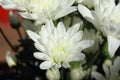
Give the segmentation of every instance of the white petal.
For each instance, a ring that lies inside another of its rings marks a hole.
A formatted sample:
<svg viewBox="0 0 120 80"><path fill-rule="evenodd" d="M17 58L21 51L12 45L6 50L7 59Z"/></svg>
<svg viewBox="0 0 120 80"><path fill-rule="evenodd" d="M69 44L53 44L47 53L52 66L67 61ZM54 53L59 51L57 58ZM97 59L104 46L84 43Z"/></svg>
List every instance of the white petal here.
<svg viewBox="0 0 120 80"><path fill-rule="evenodd" d="M35 14L28 14L30 15L32 19L37 20L38 18L39 17Z"/></svg>
<svg viewBox="0 0 120 80"><path fill-rule="evenodd" d="M83 40L85 41L80 41L78 45L80 47L83 49L87 48L93 45L94 43L94 41L92 40Z"/></svg>
<svg viewBox="0 0 120 80"><path fill-rule="evenodd" d="M108 65L107 67L104 63L103 65L103 69L105 73L105 75L108 80L110 72L110 70L109 72Z"/></svg>
<svg viewBox="0 0 120 80"><path fill-rule="evenodd" d="M85 57L86 56L82 53L78 53L74 55L70 60L70 62L73 61L80 61L84 59Z"/></svg>
<svg viewBox="0 0 120 80"><path fill-rule="evenodd" d="M59 22L57 26L57 29L58 33L63 34L64 35L66 31L65 28L64 24L61 22Z"/></svg>
<svg viewBox="0 0 120 80"><path fill-rule="evenodd" d="M46 20L40 19L39 19L35 21L35 25L39 25L45 23Z"/></svg>
<svg viewBox="0 0 120 80"><path fill-rule="evenodd" d="M63 66L65 68L69 68L70 66L70 64L68 63L64 63Z"/></svg>
<svg viewBox="0 0 120 80"><path fill-rule="evenodd" d="M82 39L83 31L80 31L75 34L74 35L72 38L75 40L73 41L80 41Z"/></svg>
<svg viewBox="0 0 120 80"><path fill-rule="evenodd" d="M62 0L61 2L61 6L66 7L70 7L75 1L76 0Z"/></svg>
<svg viewBox="0 0 120 80"><path fill-rule="evenodd" d="M111 57L113 57L118 48L119 48L120 44L120 40L117 39L111 36L106 37L108 38L108 50Z"/></svg>
<svg viewBox="0 0 120 80"><path fill-rule="evenodd" d="M68 35L72 36L79 30L80 24L79 23L72 26L72 27L68 29L67 33Z"/></svg>
<svg viewBox="0 0 120 80"><path fill-rule="evenodd" d="M34 43L35 46L39 51L44 52L46 51L45 47L39 43Z"/></svg>
<svg viewBox="0 0 120 80"><path fill-rule="evenodd" d="M85 0L75 0L79 3L80 3L84 1Z"/></svg>
<svg viewBox="0 0 120 80"><path fill-rule="evenodd" d="M35 58L42 60L49 60L50 59L49 56L44 53L36 52L33 54Z"/></svg>
<svg viewBox="0 0 120 80"><path fill-rule="evenodd" d="M94 20L94 18L91 12L88 8L84 6L79 4L78 6L78 10L81 14L82 16L88 20L90 20L90 19L93 20ZM88 17L89 19L87 19ZM91 22L92 21L90 21L90 22Z"/></svg>
<svg viewBox="0 0 120 80"><path fill-rule="evenodd" d="M67 15L77 10L75 7L70 7L66 9L64 9L59 11L59 13L57 13L54 19L57 19Z"/></svg>
<svg viewBox="0 0 120 80"><path fill-rule="evenodd" d="M101 74L97 72L92 72L92 76L97 80L105 80L105 77Z"/></svg>
<svg viewBox="0 0 120 80"><path fill-rule="evenodd" d="M45 26L46 31L47 29L48 34L51 33L53 32L51 31L53 31L55 26L54 25L53 21L51 20L47 20Z"/></svg>
<svg viewBox="0 0 120 80"><path fill-rule="evenodd" d="M16 7L16 5L10 0L4 0L0 1L1 6L5 9L15 9Z"/></svg>
<svg viewBox="0 0 120 80"><path fill-rule="evenodd" d="M31 14L27 12L19 12L19 14L23 17L28 19L37 20L38 18L38 16L34 14Z"/></svg>
<svg viewBox="0 0 120 80"><path fill-rule="evenodd" d="M114 71L115 73L119 73L120 69L120 56L118 56L115 60L113 66Z"/></svg>
<svg viewBox="0 0 120 80"><path fill-rule="evenodd" d="M64 6L70 7L73 3L74 5L75 0L68 0L67 4Z"/></svg>
<svg viewBox="0 0 120 80"><path fill-rule="evenodd" d="M29 36L34 42L39 43L38 39L40 38L37 34L30 30L28 30L26 31Z"/></svg>
<svg viewBox="0 0 120 80"><path fill-rule="evenodd" d="M48 69L52 67L53 65L53 63L48 61L45 61L40 64L40 69Z"/></svg>

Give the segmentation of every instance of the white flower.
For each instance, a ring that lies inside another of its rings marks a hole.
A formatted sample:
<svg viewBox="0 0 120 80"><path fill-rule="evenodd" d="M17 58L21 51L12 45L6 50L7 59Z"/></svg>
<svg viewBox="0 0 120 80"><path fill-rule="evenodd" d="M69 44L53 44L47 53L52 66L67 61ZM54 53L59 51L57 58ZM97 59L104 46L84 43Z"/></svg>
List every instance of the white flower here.
<svg viewBox="0 0 120 80"><path fill-rule="evenodd" d="M93 29L91 29L87 30L89 29L84 29L83 38L83 40L90 39L88 40L93 40L94 41L94 45L93 45L90 47L84 50L83 51L87 53L95 53L98 49L99 51L99 44L101 44L103 40L100 34L101 33L97 31L97 32Z"/></svg>
<svg viewBox="0 0 120 80"><path fill-rule="evenodd" d="M105 64L103 64L103 69L105 73L105 75L104 77L101 73L97 72L92 72L92 76L97 80L120 80L120 73L119 75L120 67L120 57L117 57L114 62L113 65L108 66Z"/></svg>
<svg viewBox="0 0 120 80"><path fill-rule="evenodd" d="M8 51L7 50L6 57L6 61L9 67L12 67L18 65L16 64L17 60L16 57L13 55Z"/></svg>
<svg viewBox="0 0 120 80"><path fill-rule="evenodd" d="M60 80L60 74L59 69L55 68L51 68L53 69L48 69L46 73L46 77L47 75L48 80Z"/></svg>
<svg viewBox="0 0 120 80"><path fill-rule="evenodd" d="M85 40L81 41L83 31L82 33L82 31L78 31L80 25L78 24L77 24L73 26L67 30L66 31L65 27L62 22L58 23L57 27L55 27L52 21L47 21L46 25L43 25L40 32L38 33L40 34L37 34L29 30L27 30L28 35L33 39L35 43L35 47L42 52L36 52L34 53L34 57L36 57L36 58L41 60L45 60L44 62L40 64L40 68L43 69L48 69L52 67L55 67L60 68L62 66L66 68L70 67L69 62L74 61L79 61L84 59L85 55L82 53L80 52L84 49L92 45L93 43L93 41L91 40Z"/></svg>
<svg viewBox="0 0 120 80"><path fill-rule="evenodd" d="M72 6L75 0L2 0L1 4L3 8L8 9L16 9L20 11L19 13L25 18L36 20L38 24L46 22L46 20L50 19L55 20L62 17L67 15L77 10L76 9L74 6Z"/></svg>
<svg viewBox="0 0 120 80"><path fill-rule="evenodd" d="M120 6L120 2L118 5L115 5L115 1L113 0L97 0L95 3L95 10L93 11L91 11L86 7L82 5L79 5L78 8L79 11L85 19L92 23L96 28L98 30L102 31L103 35L107 37L108 41L108 49L111 57L113 57L116 51L120 45L120 26L119 28L120 24L120 8L119 10Z"/></svg>

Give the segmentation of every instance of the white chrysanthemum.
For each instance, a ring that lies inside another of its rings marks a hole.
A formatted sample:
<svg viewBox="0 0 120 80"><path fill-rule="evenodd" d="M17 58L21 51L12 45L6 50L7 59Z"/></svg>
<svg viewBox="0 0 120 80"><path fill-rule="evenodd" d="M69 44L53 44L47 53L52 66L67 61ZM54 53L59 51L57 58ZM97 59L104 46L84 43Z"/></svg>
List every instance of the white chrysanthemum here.
<svg viewBox="0 0 120 80"><path fill-rule="evenodd" d="M115 0L97 0L95 3L95 10L93 11L91 11L86 7L82 5L79 5L78 8L79 12L81 13L84 18L85 18L95 26L97 30L98 30L102 31L103 35L107 37L108 41L108 49L111 57L113 57L116 51L120 45L120 14L119 16L120 12L120 3L117 5L115 5Z"/></svg>
<svg viewBox="0 0 120 80"><path fill-rule="evenodd" d="M94 45L93 45L90 47L84 50L84 52L89 53L95 53L98 49L99 51L99 44L101 44L103 40L100 34L100 32L97 32L93 29L91 29L87 30L89 29L84 29L83 38L85 41L86 39L93 40L94 41Z"/></svg>
<svg viewBox="0 0 120 80"><path fill-rule="evenodd" d="M45 60L44 62L40 64L40 68L43 69L48 69L52 67L55 67L60 68L61 66L66 67L64 68L70 67L69 62L74 61L79 61L84 59L85 55L82 53L80 52L84 49L92 45L93 43L93 41L91 40L85 40L81 41L83 31L82 33L82 31L78 31L80 25L78 24L75 25L70 28L66 31L65 27L62 22L58 23L57 27L55 27L52 21L49 21L45 24L47 25L43 25L40 32L38 33L40 34L37 34L29 30L27 30L28 35L33 39L35 43L35 47L42 52L35 52L34 55L37 59L44 60Z"/></svg>
<svg viewBox="0 0 120 80"><path fill-rule="evenodd" d="M92 76L97 80L120 80L120 72L119 74L120 70L120 57L117 57L114 62L113 65L108 66L105 64L103 64L103 69L105 73L105 75L104 77L101 73L97 72L92 72Z"/></svg>
<svg viewBox="0 0 120 80"><path fill-rule="evenodd" d="M47 20L50 19L55 20L64 16L75 11L77 9L73 6L71 5L73 4L75 0L2 0L1 4L3 8L8 9L17 9L19 10L21 15L25 18L36 20L37 20L37 23L43 23Z"/></svg>

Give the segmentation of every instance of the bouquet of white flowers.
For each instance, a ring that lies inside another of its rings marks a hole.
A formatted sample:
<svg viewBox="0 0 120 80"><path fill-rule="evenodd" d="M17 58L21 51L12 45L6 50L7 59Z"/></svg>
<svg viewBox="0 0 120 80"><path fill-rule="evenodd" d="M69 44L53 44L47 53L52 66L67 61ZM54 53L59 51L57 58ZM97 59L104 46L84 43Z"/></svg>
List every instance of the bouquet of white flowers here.
<svg viewBox="0 0 120 80"><path fill-rule="evenodd" d="M4 9L11 10L16 10L16 13L10 12L10 16L11 26L19 32L18 28L21 24L23 26L28 36L24 39L20 38L21 45L17 46L17 48L11 48L16 52L17 52L16 56L11 55L10 52L7 52L6 57L7 62L10 67L14 66L13 68L16 72L17 76L13 79L18 79L22 80L26 79L33 80L42 80L46 79L51 80L95 80L93 79L100 80L120 80L120 48L119 50L120 42L120 4L118 0L0 0L0 4ZM19 46L23 46L24 50L20 52L17 51ZM20 21L18 16L23 17Z"/></svg>

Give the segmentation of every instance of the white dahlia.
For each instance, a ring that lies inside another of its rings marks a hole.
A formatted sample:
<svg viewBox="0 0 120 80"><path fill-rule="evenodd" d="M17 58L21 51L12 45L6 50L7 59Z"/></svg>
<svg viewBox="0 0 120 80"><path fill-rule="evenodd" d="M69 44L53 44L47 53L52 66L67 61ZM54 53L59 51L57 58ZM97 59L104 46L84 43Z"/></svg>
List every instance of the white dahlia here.
<svg viewBox="0 0 120 80"><path fill-rule="evenodd" d="M40 68L43 69L48 69L53 67L57 67L58 68L62 67L62 66L66 68L70 67L69 62L74 61L79 61L84 59L85 55L82 53L80 52L84 49L90 46L94 43L92 40L81 40L83 31L78 31L79 29L80 24L73 25L72 27L67 30L66 31L65 27L62 22L59 22L57 26L58 27L55 27L52 21L47 21L46 25L43 25L40 32L39 33L39 34L33 32L29 30L27 30L27 32L30 37L35 43L35 47L39 50L40 50L40 52L36 52L34 53L34 57L38 58L36 59L44 60L44 62L40 64Z"/></svg>

